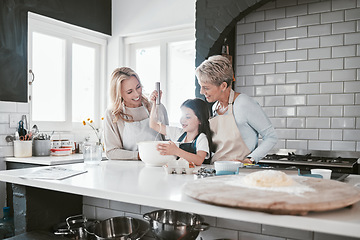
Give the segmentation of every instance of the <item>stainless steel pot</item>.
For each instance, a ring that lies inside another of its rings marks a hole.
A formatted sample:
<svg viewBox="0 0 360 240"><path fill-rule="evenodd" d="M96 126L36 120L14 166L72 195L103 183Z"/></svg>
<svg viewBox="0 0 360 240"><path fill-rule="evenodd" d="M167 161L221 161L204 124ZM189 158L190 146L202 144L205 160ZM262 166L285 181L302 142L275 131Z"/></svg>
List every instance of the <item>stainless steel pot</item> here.
<svg viewBox="0 0 360 240"><path fill-rule="evenodd" d="M66 237L70 239L79 240L88 239L88 233L87 229L89 228L97 222L94 220L90 220L88 219L82 215L77 215L75 216L71 216L67 218L65 222L59 224L54 227L54 234Z"/></svg>
<svg viewBox="0 0 360 240"><path fill-rule="evenodd" d="M116 217L107 219L99 222L94 225L94 228L92 233L96 240L123 240L136 239L138 234L139 226L139 221L131 217L120 216L122 217Z"/></svg>
<svg viewBox="0 0 360 240"><path fill-rule="evenodd" d="M143 215L145 220L149 221L151 230L157 239L164 240L195 240L201 231L205 231L209 228L209 224L203 222L203 218L196 214L182 212L171 210L158 210Z"/></svg>

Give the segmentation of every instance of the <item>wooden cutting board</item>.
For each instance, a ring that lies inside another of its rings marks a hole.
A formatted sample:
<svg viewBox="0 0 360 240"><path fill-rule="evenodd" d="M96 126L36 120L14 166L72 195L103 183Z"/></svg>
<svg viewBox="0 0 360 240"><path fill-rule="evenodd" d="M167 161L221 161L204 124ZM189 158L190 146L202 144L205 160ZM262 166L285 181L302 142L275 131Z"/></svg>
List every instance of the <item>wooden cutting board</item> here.
<svg viewBox="0 0 360 240"><path fill-rule="evenodd" d="M307 177L296 177L293 179L301 184L312 188L316 191L311 192L307 192L297 195L292 193L271 191L246 187L235 185L230 185L229 182L235 181L239 181L242 176L236 175L230 176L220 176L198 179L187 183L184 188L184 192L191 197L204 202L212 204L266 212L276 214L305 215L311 211L326 211L341 208L352 205L360 200L360 189L338 181Z"/></svg>

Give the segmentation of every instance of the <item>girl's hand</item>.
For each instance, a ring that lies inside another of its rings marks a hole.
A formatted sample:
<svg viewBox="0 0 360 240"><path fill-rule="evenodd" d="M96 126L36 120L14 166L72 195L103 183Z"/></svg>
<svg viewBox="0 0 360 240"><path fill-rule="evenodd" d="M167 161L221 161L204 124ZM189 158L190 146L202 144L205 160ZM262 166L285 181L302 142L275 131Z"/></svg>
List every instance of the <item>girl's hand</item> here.
<svg viewBox="0 0 360 240"><path fill-rule="evenodd" d="M167 142L169 143L160 143L157 145L157 149L160 153L162 155L176 155L177 150L179 149L175 143L171 141Z"/></svg>
<svg viewBox="0 0 360 240"><path fill-rule="evenodd" d="M150 97L150 101L154 103L155 103L156 100L159 96L158 92L155 90L151 93ZM160 89L160 96L162 96L162 92Z"/></svg>

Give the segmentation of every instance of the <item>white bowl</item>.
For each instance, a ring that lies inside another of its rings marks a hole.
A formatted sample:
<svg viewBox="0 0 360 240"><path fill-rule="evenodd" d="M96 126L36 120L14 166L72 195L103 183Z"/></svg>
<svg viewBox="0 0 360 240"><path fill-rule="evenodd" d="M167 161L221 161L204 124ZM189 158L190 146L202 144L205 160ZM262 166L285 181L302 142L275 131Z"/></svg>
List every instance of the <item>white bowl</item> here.
<svg viewBox="0 0 360 240"><path fill-rule="evenodd" d="M217 173L222 172L237 172L239 167L243 167L243 163L236 161L216 161L215 163L214 161L214 166Z"/></svg>
<svg viewBox="0 0 360 240"><path fill-rule="evenodd" d="M138 144L139 154L142 161L148 166L162 166L166 164L171 160L176 159L176 156L170 155L160 155L159 151L157 151L156 146L160 143L168 143L168 141L145 141L143 142L139 142Z"/></svg>
<svg viewBox="0 0 360 240"><path fill-rule="evenodd" d="M330 179L331 177L332 170L328 169L311 169L311 174L318 174L323 176L323 179Z"/></svg>

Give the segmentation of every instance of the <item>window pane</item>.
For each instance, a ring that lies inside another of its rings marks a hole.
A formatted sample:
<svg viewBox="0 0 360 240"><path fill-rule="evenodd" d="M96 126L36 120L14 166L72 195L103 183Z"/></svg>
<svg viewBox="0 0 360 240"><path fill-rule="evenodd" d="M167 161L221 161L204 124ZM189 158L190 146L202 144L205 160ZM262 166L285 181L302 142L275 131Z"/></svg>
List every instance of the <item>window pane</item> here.
<svg viewBox="0 0 360 240"><path fill-rule="evenodd" d="M94 119L95 113L94 114L95 106L95 80L96 76L95 71L95 55L96 53L94 48L89 47L77 44L73 44L72 49L72 112L72 122L81 122L88 118Z"/></svg>
<svg viewBox="0 0 360 240"><path fill-rule="evenodd" d="M65 41L59 38L34 32L33 35L33 51L32 70L35 75L35 80L32 87L32 121L65 121Z"/></svg>
<svg viewBox="0 0 360 240"><path fill-rule="evenodd" d="M155 47L143 48L136 49L136 69L134 69L138 74L140 78L141 82L143 86L143 93L150 95L155 88L155 82L160 81L160 45Z"/></svg>
<svg viewBox="0 0 360 240"><path fill-rule="evenodd" d="M168 109L169 119L171 123L179 123L181 115L181 112L179 108L183 102L187 99L195 97L195 41L183 41L181 42L175 42L168 44L168 95L168 105Z"/></svg>

